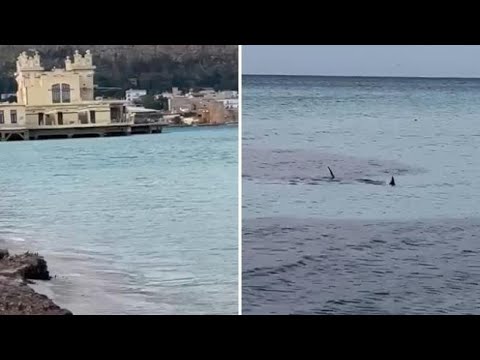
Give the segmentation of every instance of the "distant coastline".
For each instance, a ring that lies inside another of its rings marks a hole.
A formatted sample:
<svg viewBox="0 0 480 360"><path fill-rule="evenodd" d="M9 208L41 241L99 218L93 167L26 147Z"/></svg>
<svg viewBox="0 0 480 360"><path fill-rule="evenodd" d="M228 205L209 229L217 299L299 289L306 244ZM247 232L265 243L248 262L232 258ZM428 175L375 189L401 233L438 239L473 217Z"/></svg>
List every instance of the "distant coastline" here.
<svg viewBox="0 0 480 360"><path fill-rule="evenodd" d="M356 79L354 78L363 79L407 79L430 80L471 80L480 81L480 77L444 77L422 76L393 76L371 75L319 75L289 74L243 74L242 77L284 77L307 78L343 78Z"/></svg>

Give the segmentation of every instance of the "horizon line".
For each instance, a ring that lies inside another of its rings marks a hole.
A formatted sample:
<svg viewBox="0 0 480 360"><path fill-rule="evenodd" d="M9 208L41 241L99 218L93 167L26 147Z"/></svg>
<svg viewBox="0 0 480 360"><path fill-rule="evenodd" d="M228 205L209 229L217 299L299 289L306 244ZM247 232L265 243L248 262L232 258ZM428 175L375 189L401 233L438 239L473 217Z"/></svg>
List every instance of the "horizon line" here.
<svg viewBox="0 0 480 360"><path fill-rule="evenodd" d="M241 76L262 76L295 77L322 77L337 78L341 77L348 78L394 78L417 79L464 79L466 80L471 79L480 80L480 76L475 77L459 76L413 76L391 75L332 75L310 74L264 74L256 73L258 74L250 73L245 73Z"/></svg>

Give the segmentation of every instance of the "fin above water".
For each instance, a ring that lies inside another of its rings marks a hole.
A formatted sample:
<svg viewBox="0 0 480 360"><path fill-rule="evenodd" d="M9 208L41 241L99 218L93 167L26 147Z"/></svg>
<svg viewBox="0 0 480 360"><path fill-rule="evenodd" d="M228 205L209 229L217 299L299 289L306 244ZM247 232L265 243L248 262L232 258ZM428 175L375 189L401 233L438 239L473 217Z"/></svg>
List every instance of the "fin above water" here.
<svg viewBox="0 0 480 360"><path fill-rule="evenodd" d="M333 172L329 166L328 168L332 179L335 179L335 177L333 173Z"/></svg>
<svg viewBox="0 0 480 360"><path fill-rule="evenodd" d="M391 186L395 186L396 185L395 182L393 175L389 184Z"/></svg>

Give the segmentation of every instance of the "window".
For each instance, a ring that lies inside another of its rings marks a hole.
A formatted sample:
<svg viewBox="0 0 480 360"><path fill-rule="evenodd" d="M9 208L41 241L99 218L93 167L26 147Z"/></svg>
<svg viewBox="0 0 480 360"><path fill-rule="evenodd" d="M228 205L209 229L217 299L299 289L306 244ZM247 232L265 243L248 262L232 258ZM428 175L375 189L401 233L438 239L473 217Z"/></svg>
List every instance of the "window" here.
<svg viewBox="0 0 480 360"><path fill-rule="evenodd" d="M78 113L78 119L80 124L88 124L88 113L85 111Z"/></svg>
<svg viewBox="0 0 480 360"><path fill-rule="evenodd" d="M70 103L71 101L71 89L69 84L56 84L52 85L52 102L55 103Z"/></svg>
<svg viewBox="0 0 480 360"><path fill-rule="evenodd" d="M44 124L44 113L38 113L38 125L41 126Z"/></svg>
<svg viewBox="0 0 480 360"><path fill-rule="evenodd" d="M112 107L110 110L110 117L112 122L119 122L120 120L120 109L117 107Z"/></svg>
<svg viewBox="0 0 480 360"><path fill-rule="evenodd" d="M62 84L62 102L65 103L70 103L70 85L66 84Z"/></svg>
<svg viewBox="0 0 480 360"><path fill-rule="evenodd" d="M56 84L52 86L52 102L55 103L59 103L61 102L60 85L58 84Z"/></svg>
<svg viewBox="0 0 480 360"><path fill-rule="evenodd" d="M63 114L62 112L58 112L57 115L57 121L58 125L63 125Z"/></svg>
<svg viewBox="0 0 480 360"><path fill-rule="evenodd" d="M4 124L5 120L4 117L4 111L2 110L0 110L0 124Z"/></svg>
<svg viewBox="0 0 480 360"><path fill-rule="evenodd" d="M17 122L17 110L11 110L10 112L10 116L11 122L12 124L16 124Z"/></svg>
<svg viewBox="0 0 480 360"><path fill-rule="evenodd" d="M95 111L90 111L90 122L92 123L96 123L96 115Z"/></svg>
<svg viewBox="0 0 480 360"><path fill-rule="evenodd" d="M45 119L45 125L49 126L54 125L54 118L53 114L46 114Z"/></svg>

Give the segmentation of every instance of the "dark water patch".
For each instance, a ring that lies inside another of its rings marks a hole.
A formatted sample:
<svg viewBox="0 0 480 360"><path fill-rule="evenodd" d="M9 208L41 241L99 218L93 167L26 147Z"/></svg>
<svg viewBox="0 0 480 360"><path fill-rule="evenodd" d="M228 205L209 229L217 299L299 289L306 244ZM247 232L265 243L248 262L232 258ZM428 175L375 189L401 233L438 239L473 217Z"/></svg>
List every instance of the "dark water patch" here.
<svg viewBox="0 0 480 360"><path fill-rule="evenodd" d="M244 221L243 246L243 308L245 314L282 313L306 313L328 312L338 314L403 314L480 313L477 300L480 296L480 257L474 255L480 252L480 244L473 235L480 233L480 219L464 219L422 220L406 222L386 221L359 221L282 218L263 218ZM259 243L263 244L261 248L254 247ZM268 287L268 291L260 290Z"/></svg>
<svg viewBox="0 0 480 360"><path fill-rule="evenodd" d="M384 181L378 181L370 179L358 179L355 181L362 183L372 185L385 185L388 184Z"/></svg>
<svg viewBox="0 0 480 360"><path fill-rule="evenodd" d="M243 166L243 172L249 175L243 179L262 181L276 181L293 185L305 184L310 185L319 185L320 182L345 184L360 183L372 185L386 185L390 179L389 176L425 173L425 170L394 161L364 159L353 157L313 151L300 150L259 149L248 147L243 150L244 161ZM328 166L333 170L334 178L329 173Z"/></svg>

